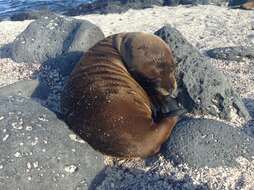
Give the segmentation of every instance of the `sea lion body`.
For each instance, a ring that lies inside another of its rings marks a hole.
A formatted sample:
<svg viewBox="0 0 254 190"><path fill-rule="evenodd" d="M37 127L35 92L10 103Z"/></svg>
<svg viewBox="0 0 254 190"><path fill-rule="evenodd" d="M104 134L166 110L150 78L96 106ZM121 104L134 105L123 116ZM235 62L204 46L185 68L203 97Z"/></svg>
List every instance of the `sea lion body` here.
<svg viewBox="0 0 254 190"><path fill-rule="evenodd" d="M247 10L251 10L254 9L254 1L252 0L253 1L249 1L241 5L240 7Z"/></svg>
<svg viewBox="0 0 254 190"><path fill-rule="evenodd" d="M237 5L231 6L229 7L233 8L241 8L246 10L250 10L254 9L254 0L248 0L245 2Z"/></svg>
<svg viewBox="0 0 254 190"><path fill-rule="evenodd" d="M67 122L71 128L90 144L94 148L105 154L120 157L147 157L159 151L161 145L169 136L177 121L177 117L171 117L162 119L159 123L155 123L152 117L152 109L153 105L151 96L158 97L157 103L161 101L162 97L171 94L176 87L176 82L174 76L175 64L170 49L157 37L153 35L144 33L120 33L106 38L98 43L87 52L75 67L68 80L63 93L61 101L61 106Z"/></svg>

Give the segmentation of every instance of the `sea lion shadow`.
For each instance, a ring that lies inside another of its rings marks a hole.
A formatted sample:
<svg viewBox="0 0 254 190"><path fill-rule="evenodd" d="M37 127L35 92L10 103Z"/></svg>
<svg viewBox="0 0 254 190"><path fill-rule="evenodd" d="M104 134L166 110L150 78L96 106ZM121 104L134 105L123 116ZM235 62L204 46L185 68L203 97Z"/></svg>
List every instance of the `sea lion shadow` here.
<svg viewBox="0 0 254 190"><path fill-rule="evenodd" d="M64 53L54 58L48 60L41 64L40 70L36 73L34 73L34 77L38 78L39 84L30 97L35 98L41 98L37 96L43 93L44 95L44 100L51 100L51 103L48 103L43 106L47 107L50 110L54 112L58 116L60 116L59 119L62 119L60 110L55 108L56 107L60 108L60 97L63 90L65 84L76 64L77 64L84 53L85 52L78 51L74 51L72 52Z"/></svg>
<svg viewBox="0 0 254 190"><path fill-rule="evenodd" d="M57 71L60 75L64 77L68 77L72 71L75 66L78 62L84 53L85 52L79 51L74 51L70 52L64 53L54 58L49 59L43 63L41 68L40 73L44 71L47 67L47 71L52 70L53 70Z"/></svg>
<svg viewBox="0 0 254 190"><path fill-rule="evenodd" d="M55 109L55 107L60 107L60 96L66 81L76 64L78 63L84 52L80 51L74 51L68 52L55 57L56 58L51 58L44 62L40 64L40 69L32 73L31 80L22 80L10 85L3 87L4 89L0 91L0 95L10 96L15 95L19 95L33 99L40 103L43 106L54 112L57 115L61 116L60 111ZM10 49L11 47L11 43L5 45L0 48L0 58L11 58L11 53ZM59 96L56 98L53 96ZM24 63L27 64L32 64L30 63ZM51 101L51 103L47 102Z"/></svg>
<svg viewBox="0 0 254 190"><path fill-rule="evenodd" d="M186 175L181 179L177 179L172 175L164 176L156 173L152 171L144 171L139 169L133 168L129 168L117 166L110 167L106 167L97 174L89 186L88 190L92 190L96 189L101 186L103 188L108 189L142 189L148 187L152 187L162 189L168 189L170 185L173 189L178 188L187 184L190 189L195 189L204 190L209 189L207 184L203 183L196 185L190 176ZM115 188L112 187L112 184L114 184Z"/></svg>
<svg viewBox="0 0 254 190"><path fill-rule="evenodd" d="M11 49L12 43L7 43L9 44L4 44L0 49L0 58L11 58Z"/></svg>
<svg viewBox="0 0 254 190"><path fill-rule="evenodd" d="M253 138L254 138L254 99L248 98L243 98L243 101L251 117L252 118L248 121L246 123L244 126L243 130L245 133Z"/></svg>
<svg viewBox="0 0 254 190"><path fill-rule="evenodd" d="M243 101L251 117L251 119L254 119L254 99L248 98L243 98Z"/></svg>

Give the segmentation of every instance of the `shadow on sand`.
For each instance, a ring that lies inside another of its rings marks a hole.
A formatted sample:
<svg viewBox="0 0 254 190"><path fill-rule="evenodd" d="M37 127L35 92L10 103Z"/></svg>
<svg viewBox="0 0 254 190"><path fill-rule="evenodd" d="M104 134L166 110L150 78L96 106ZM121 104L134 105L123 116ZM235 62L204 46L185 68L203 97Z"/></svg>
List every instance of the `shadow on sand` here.
<svg viewBox="0 0 254 190"><path fill-rule="evenodd" d="M60 106L60 96L66 81L76 64L80 59L84 52L78 51L71 52L65 53L52 59L49 59L40 65L39 71L33 73L32 77L36 81L19 81L13 84L3 87L0 91L0 95L10 96L11 95L21 95L35 99L41 101L48 102L42 105L59 115L60 115L59 110L55 108ZM11 58L11 53L10 49L11 47L11 43L5 45L0 48L0 58Z"/></svg>
<svg viewBox="0 0 254 190"><path fill-rule="evenodd" d="M11 52L10 48L11 50L11 45L13 44L10 43L8 44L4 44L0 49L0 58L10 58L11 56Z"/></svg>
<svg viewBox="0 0 254 190"><path fill-rule="evenodd" d="M134 189L138 190L145 189L158 189L162 190L175 189L186 189L201 190L205 190L209 189L207 184L195 185L193 181L190 176L184 176L183 179L177 180L174 176L168 175L170 176L163 176L150 171L146 172L142 170L122 167L106 167L99 173L97 175L93 180L90 186L89 185L89 190L93 190L100 186L101 189L123 189L121 190Z"/></svg>
<svg viewBox="0 0 254 190"><path fill-rule="evenodd" d="M245 133L253 138L254 138L254 99L248 98L244 98L243 101L251 117L251 118L245 125L243 129L243 130Z"/></svg>

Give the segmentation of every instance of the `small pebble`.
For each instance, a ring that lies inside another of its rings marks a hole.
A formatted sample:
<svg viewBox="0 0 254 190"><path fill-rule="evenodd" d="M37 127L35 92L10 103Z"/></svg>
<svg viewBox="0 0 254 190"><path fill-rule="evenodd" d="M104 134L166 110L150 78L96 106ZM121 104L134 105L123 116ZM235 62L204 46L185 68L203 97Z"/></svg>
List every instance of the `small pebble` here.
<svg viewBox="0 0 254 190"><path fill-rule="evenodd" d="M78 168L74 165L68 165L70 166L65 166L64 170L69 173L74 173Z"/></svg>

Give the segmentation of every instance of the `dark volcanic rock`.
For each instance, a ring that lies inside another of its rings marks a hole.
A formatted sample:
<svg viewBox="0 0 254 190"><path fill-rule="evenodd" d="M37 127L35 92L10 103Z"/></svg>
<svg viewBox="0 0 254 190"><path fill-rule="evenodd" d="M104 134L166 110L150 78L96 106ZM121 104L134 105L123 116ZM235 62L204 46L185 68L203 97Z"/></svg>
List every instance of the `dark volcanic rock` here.
<svg viewBox="0 0 254 190"><path fill-rule="evenodd" d="M75 136L72 131L51 112L34 101L18 96L10 98L0 97L0 153L0 177L1 181L0 185L0 189L6 190L21 189L32 190L61 189L75 190L78 189L88 189L92 181L94 183L94 178L104 167L103 156L99 153L95 151L86 143Z"/></svg>
<svg viewBox="0 0 254 190"><path fill-rule="evenodd" d="M233 127L217 121L205 119L188 119L179 123L174 129L170 138L163 148L163 154L168 158L173 160L176 164L181 163L188 163L192 167L215 167L224 165L233 167L237 165L236 159L241 156L249 160L254 160L254 139L249 136L243 132L238 128Z"/></svg>
<svg viewBox="0 0 254 190"><path fill-rule="evenodd" d="M100 14L115 13L119 13L124 12L131 8L134 9L138 9L151 8L153 5L162 6L164 2L163 0L106 0L100 1L102 0L98 0L90 3L86 3L82 4L75 8L69 10L64 14L73 16L83 14L88 14L95 13Z"/></svg>
<svg viewBox="0 0 254 190"><path fill-rule="evenodd" d="M241 46L237 47L231 47L215 48L207 51L207 55L211 57L212 58L218 59L229 60L238 61L245 57L250 58L254 58L254 48L248 47L244 47Z"/></svg>
<svg viewBox="0 0 254 190"><path fill-rule="evenodd" d="M42 100L47 98L48 97L49 89L46 83L40 82L37 80L22 80L24 81L19 81L15 83L0 88L0 96L14 96L19 95L21 96L35 98L42 99Z"/></svg>
<svg viewBox="0 0 254 190"><path fill-rule="evenodd" d="M150 8L155 5L158 6L176 6L180 4L190 4L195 5L200 4L207 5L205 4L225 5L227 2L227 0L102 0L96 0L96 1L89 3L85 3L80 5L75 8L70 9L65 12L64 14L73 16L77 15L86 14L90 14L94 13L98 14L117 13L121 13L126 11L131 8L132 9L139 9Z"/></svg>
<svg viewBox="0 0 254 190"><path fill-rule="evenodd" d="M229 81L221 72L217 71L215 67L212 66L208 59L204 56L183 37L179 31L169 25L167 25L160 29L155 34L162 38L171 48L178 67L177 71L178 91L177 97L184 107L191 111L198 113L209 114L225 119L231 120L236 113L246 119L250 118L249 114L240 97L233 89Z"/></svg>
<svg viewBox="0 0 254 190"><path fill-rule="evenodd" d="M48 17L43 17L31 23L15 40L12 45L11 52L11 58L17 62L38 63L42 63L55 58L63 54L74 52L85 52L97 42L104 38L102 31L96 26L88 21L75 19L62 16L53 15Z"/></svg>
<svg viewBox="0 0 254 190"><path fill-rule="evenodd" d="M59 112L59 100L61 92L65 82L75 65L83 54L85 52L96 43L104 38L104 35L98 27L87 21L70 18L64 16L52 15L48 17L43 17L35 21L28 26L25 31L20 34L15 40L11 46L4 47L2 50L1 56L9 55L17 62L38 63L42 63L38 77L41 83L36 90L41 90L42 85L48 87L47 93L43 98L39 97L41 99L46 99L46 106L55 112ZM35 91L33 97L37 96Z"/></svg>
<svg viewBox="0 0 254 190"><path fill-rule="evenodd" d="M40 11L35 11L23 12L17 13L11 16L10 19L12 21L16 21L31 20L38 19L42 17L51 16L55 13L50 12L46 10L42 10Z"/></svg>
<svg viewBox="0 0 254 190"><path fill-rule="evenodd" d="M202 5L214 4L215 5L225 5L227 2L227 0L165 0L164 3L164 5L171 6L176 6L181 4L186 5L190 4L195 5L201 4Z"/></svg>

